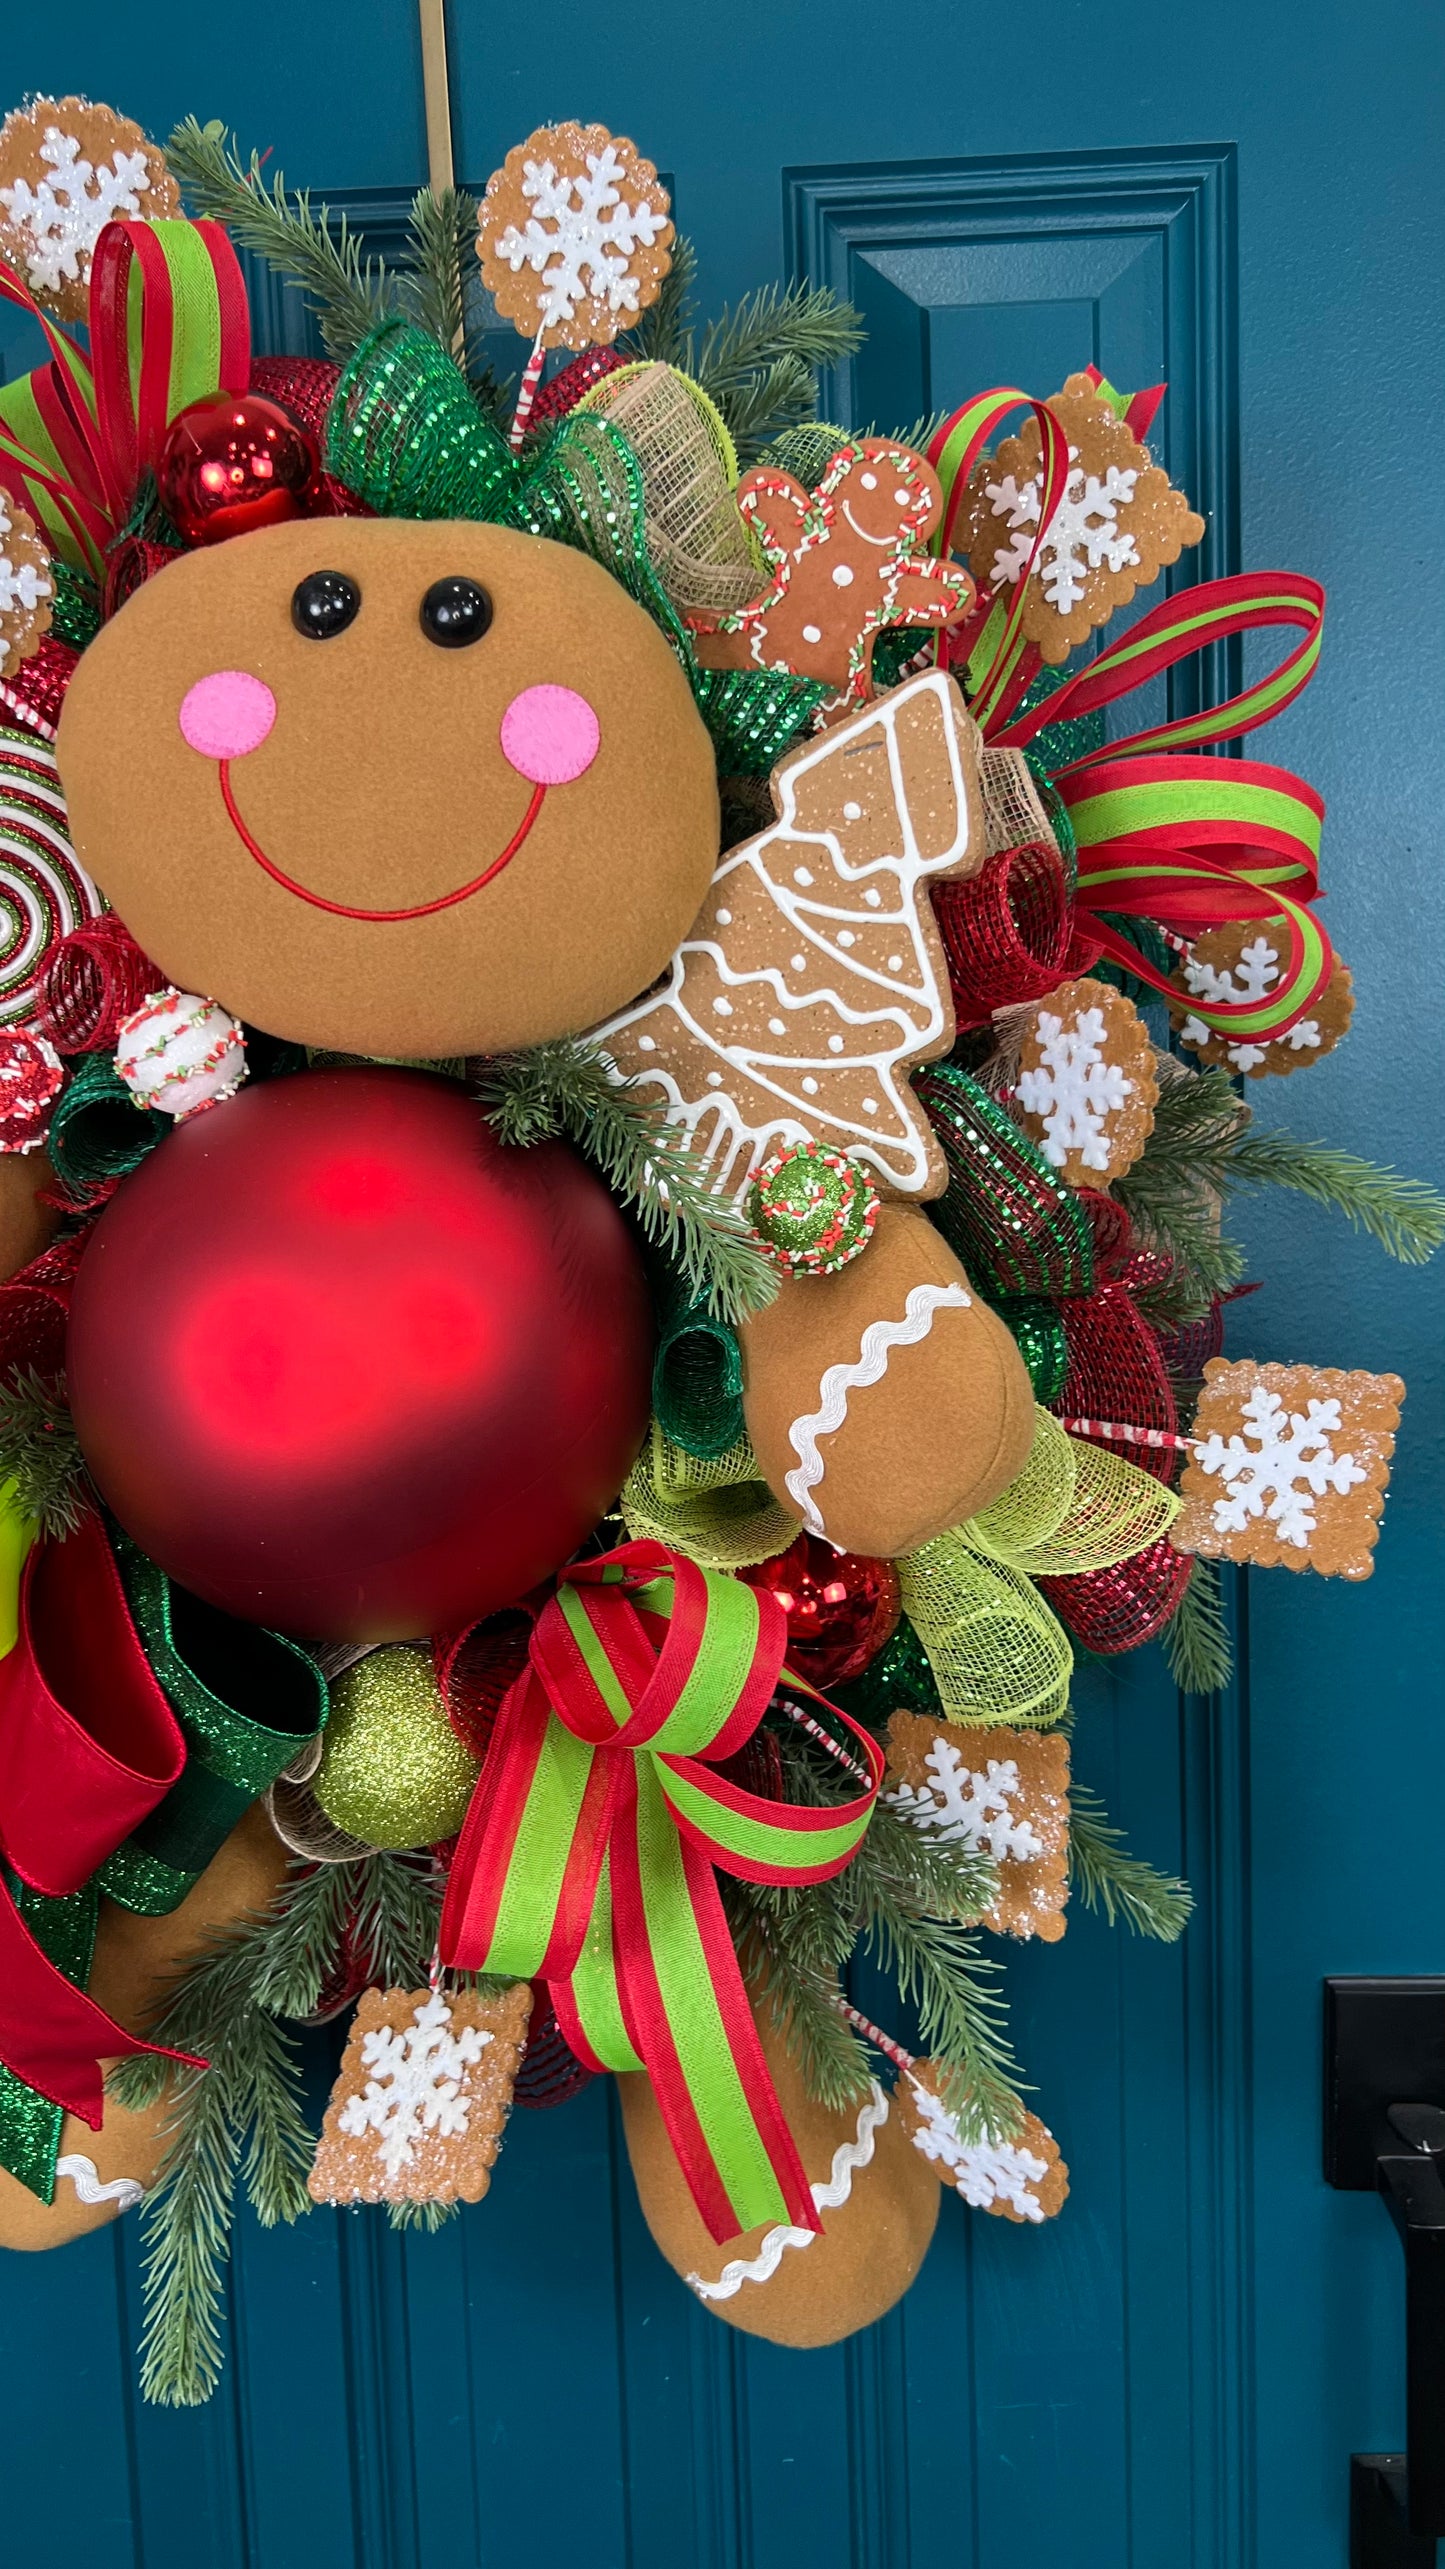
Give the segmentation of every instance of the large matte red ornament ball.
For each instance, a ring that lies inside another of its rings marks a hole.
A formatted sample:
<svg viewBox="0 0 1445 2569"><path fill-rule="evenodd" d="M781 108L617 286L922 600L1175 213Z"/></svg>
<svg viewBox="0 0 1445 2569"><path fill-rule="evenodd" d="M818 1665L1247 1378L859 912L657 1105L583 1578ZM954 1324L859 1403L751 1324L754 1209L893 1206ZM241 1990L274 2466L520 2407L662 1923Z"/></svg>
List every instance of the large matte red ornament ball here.
<svg viewBox="0 0 1445 2569"><path fill-rule="evenodd" d="M157 488L164 510L187 545L203 545L304 515L320 475L317 443L284 407L262 395L249 392L239 395L213 394L187 405L169 425L157 464Z"/></svg>
<svg viewBox="0 0 1445 2569"><path fill-rule="evenodd" d="M753 1587L770 1591L785 1610L788 1632L788 1663L822 1691L857 1677L892 1636L902 1616L899 1573L892 1561L835 1550L828 1542L802 1531L784 1552L760 1564L742 1569L738 1575Z"/></svg>
<svg viewBox="0 0 1445 2569"><path fill-rule="evenodd" d="M258 1083L181 1125L122 1186L100 1217L76 1278L66 1360L75 1427L95 1484L133 1538L178 1582L233 1614L308 1638L376 1642L453 1631L522 1595L568 1560L613 1500L647 1428L653 1326L646 1281L633 1237L605 1188L565 1144L504 1148L457 1084L428 1074L358 1066Z"/></svg>

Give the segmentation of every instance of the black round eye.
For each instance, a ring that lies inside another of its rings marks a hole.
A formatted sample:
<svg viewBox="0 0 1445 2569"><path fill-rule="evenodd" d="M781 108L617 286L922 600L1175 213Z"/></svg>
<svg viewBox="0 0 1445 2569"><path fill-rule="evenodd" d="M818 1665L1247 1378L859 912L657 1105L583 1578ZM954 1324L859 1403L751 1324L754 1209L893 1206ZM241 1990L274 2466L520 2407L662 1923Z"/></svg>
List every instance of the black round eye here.
<svg viewBox="0 0 1445 2569"><path fill-rule="evenodd" d="M356 619L361 603L361 592L356 582L346 574L333 570L320 570L307 576L295 589L291 604L292 621L298 632L310 638L329 639L343 632Z"/></svg>
<svg viewBox="0 0 1445 2569"><path fill-rule="evenodd" d="M434 582L421 601L420 623L428 639L444 647L459 648L482 638L493 621L493 603L486 589L465 576L450 576Z"/></svg>

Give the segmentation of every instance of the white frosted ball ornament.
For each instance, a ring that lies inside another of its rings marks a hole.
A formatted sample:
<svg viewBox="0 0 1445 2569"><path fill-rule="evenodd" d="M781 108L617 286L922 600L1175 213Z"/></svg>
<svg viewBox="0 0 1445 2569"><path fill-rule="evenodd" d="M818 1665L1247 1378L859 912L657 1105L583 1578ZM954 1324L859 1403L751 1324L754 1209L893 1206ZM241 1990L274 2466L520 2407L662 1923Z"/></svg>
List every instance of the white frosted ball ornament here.
<svg viewBox="0 0 1445 2569"><path fill-rule="evenodd" d="M245 1046L241 1025L214 1000L169 986L148 998L122 1022L118 1034L114 1068L138 1104L181 1120L232 1095L246 1075Z"/></svg>

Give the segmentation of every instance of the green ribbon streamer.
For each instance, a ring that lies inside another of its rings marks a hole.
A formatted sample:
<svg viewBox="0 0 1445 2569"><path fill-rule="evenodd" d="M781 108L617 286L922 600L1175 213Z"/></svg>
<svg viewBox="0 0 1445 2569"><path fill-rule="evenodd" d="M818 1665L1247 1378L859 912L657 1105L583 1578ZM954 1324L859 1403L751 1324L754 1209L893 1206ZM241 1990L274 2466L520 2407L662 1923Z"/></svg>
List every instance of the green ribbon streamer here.
<svg viewBox="0 0 1445 2569"><path fill-rule="evenodd" d="M245 1812L325 1724L329 1707L327 1683L309 1653L287 1638L230 1618L176 1586L126 1538L117 1538L117 1553L131 1610L148 1659L181 1725L188 1748L187 1764L176 1784L138 1830L103 1864L98 1879L106 1893L127 1908L148 1915L166 1914L178 1905ZM242 1696L267 1708L265 1720L240 1706Z"/></svg>
<svg viewBox="0 0 1445 2569"><path fill-rule="evenodd" d="M139 1106L117 1074L109 1054L87 1055L66 1085L51 1119L47 1148L60 1187L78 1205L87 1205L106 1184L133 1171L166 1136L171 1119Z"/></svg>
<svg viewBox="0 0 1445 2569"><path fill-rule="evenodd" d="M0 2063L0 2164L46 2206L54 2201L63 2109L38 2093L5 2065ZM79 1988L86 1986L92 1961L99 1898L94 1883L71 1895L47 1898L7 1873L6 1878L23 1922L52 1963Z"/></svg>

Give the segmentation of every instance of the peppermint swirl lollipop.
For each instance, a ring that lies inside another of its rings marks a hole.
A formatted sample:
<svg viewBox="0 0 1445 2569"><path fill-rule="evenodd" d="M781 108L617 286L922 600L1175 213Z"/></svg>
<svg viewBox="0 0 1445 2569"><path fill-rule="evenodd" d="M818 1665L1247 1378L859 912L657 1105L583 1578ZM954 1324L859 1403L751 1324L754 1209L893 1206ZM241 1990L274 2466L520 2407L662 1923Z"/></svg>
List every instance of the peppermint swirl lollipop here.
<svg viewBox="0 0 1445 2569"><path fill-rule="evenodd" d="M880 1199L861 1166L844 1153L805 1142L770 1157L753 1178L747 1200L748 1218L762 1246L785 1275L824 1275L838 1272L867 1247L876 1222Z"/></svg>
<svg viewBox="0 0 1445 2569"><path fill-rule="evenodd" d="M101 912L100 896L72 852L53 750L33 733L0 728L0 1026L17 1024L34 1014L42 969L52 949L67 934Z"/></svg>

